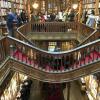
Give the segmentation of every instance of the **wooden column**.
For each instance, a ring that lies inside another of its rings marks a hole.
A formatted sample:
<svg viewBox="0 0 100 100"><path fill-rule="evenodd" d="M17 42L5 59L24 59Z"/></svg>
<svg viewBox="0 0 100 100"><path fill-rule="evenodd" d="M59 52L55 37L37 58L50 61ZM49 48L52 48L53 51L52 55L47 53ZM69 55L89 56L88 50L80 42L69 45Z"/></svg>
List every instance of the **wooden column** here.
<svg viewBox="0 0 100 100"><path fill-rule="evenodd" d="M14 14L16 11L14 7L14 3L12 2L11 2L11 10Z"/></svg>
<svg viewBox="0 0 100 100"><path fill-rule="evenodd" d="M26 11L27 10L26 7L27 2L28 1L24 2L24 7L22 8Z"/></svg>
<svg viewBox="0 0 100 100"><path fill-rule="evenodd" d="M67 100L70 100L70 93L71 83L69 81L67 84Z"/></svg>
<svg viewBox="0 0 100 100"><path fill-rule="evenodd" d="M99 0L95 0L95 14L98 15L99 15L99 8L98 10L99 6Z"/></svg>
<svg viewBox="0 0 100 100"><path fill-rule="evenodd" d="M48 15L48 0L45 0L45 10L47 13Z"/></svg>
<svg viewBox="0 0 100 100"><path fill-rule="evenodd" d="M56 0L57 10L57 14L60 10L60 4L59 0Z"/></svg>
<svg viewBox="0 0 100 100"><path fill-rule="evenodd" d="M59 11L61 11L61 0L59 0L59 4L58 2L59 6Z"/></svg>
<svg viewBox="0 0 100 100"><path fill-rule="evenodd" d="M72 4L71 0L68 0L67 3L67 9L70 9L71 8L71 4Z"/></svg>
<svg viewBox="0 0 100 100"><path fill-rule="evenodd" d="M84 0L80 0L79 3L79 7L78 14L79 12L78 17L78 21L80 21L82 13L82 1Z"/></svg>
<svg viewBox="0 0 100 100"><path fill-rule="evenodd" d="M57 12L58 14L59 10L59 2L60 1L56 0Z"/></svg>
<svg viewBox="0 0 100 100"><path fill-rule="evenodd" d="M38 12L41 12L41 9L42 5L41 7L42 2L41 4L42 0L39 0L39 7Z"/></svg>
<svg viewBox="0 0 100 100"><path fill-rule="evenodd" d="M65 0L65 11L67 7L67 0Z"/></svg>
<svg viewBox="0 0 100 100"><path fill-rule="evenodd" d="M54 13L54 0L52 0L52 13Z"/></svg>
<svg viewBox="0 0 100 100"><path fill-rule="evenodd" d="M29 0L27 0L26 6L26 10L29 18L30 19L31 15L30 17L31 9L31 1Z"/></svg>

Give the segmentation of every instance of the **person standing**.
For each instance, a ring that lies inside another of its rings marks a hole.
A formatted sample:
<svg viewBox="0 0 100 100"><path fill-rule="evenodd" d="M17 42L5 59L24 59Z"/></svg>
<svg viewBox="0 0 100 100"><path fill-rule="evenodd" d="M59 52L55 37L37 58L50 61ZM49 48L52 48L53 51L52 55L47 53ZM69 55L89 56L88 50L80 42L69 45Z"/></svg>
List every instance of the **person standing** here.
<svg viewBox="0 0 100 100"><path fill-rule="evenodd" d="M26 23L26 14L24 10L22 10L22 12L20 14L22 22L22 23Z"/></svg>
<svg viewBox="0 0 100 100"><path fill-rule="evenodd" d="M68 21L74 21L75 14L74 9L70 9L68 15Z"/></svg>
<svg viewBox="0 0 100 100"><path fill-rule="evenodd" d="M87 11L84 11L82 15L82 23L86 24L88 18L87 13Z"/></svg>
<svg viewBox="0 0 100 100"><path fill-rule="evenodd" d="M7 11L7 29L10 36L14 37L14 33L13 24L16 18L15 17L14 13L12 13L8 8Z"/></svg>
<svg viewBox="0 0 100 100"><path fill-rule="evenodd" d="M58 11L59 21L62 22L63 18L63 13L62 9L59 13Z"/></svg>
<svg viewBox="0 0 100 100"><path fill-rule="evenodd" d="M91 12L89 16L88 17L86 24L88 26L94 28L96 23L95 17L95 13L94 10L91 10Z"/></svg>
<svg viewBox="0 0 100 100"><path fill-rule="evenodd" d="M20 15L21 14L18 14L16 15L17 19L17 27L20 27L22 25L22 21Z"/></svg>

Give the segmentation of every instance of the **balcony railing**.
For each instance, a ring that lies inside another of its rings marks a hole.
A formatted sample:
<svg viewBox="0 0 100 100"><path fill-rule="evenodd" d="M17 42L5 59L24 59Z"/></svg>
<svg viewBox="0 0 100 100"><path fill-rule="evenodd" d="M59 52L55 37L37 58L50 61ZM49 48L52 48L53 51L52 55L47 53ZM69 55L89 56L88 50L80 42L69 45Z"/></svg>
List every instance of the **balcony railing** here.
<svg viewBox="0 0 100 100"><path fill-rule="evenodd" d="M3 49L2 54L0 51L0 55L5 55L1 61L6 58L9 57L14 60L13 64L11 60L10 63L10 67L16 69L16 71L20 71L21 69L21 72L26 73L30 71L29 75L30 74L31 75L35 74L35 78L37 74L37 76L38 78L42 80L42 79L46 81L46 80L51 81L60 81L60 82L70 78L71 81L71 77L73 78L81 76L86 73L84 72L91 69L91 72L88 73L92 73L94 69L94 72L100 70L100 68L98 67L100 63L97 62L100 62L100 39L84 45L74 49L68 51L62 52L53 52L45 51L41 49L40 49L28 44L27 42L27 44L24 42L8 36L2 39L1 39L0 43L2 43L2 47ZM98 64L93 67L93 66L90 69L89 65L92 65L96 64L96 63ZM15 66L18 66L21 65L20 67L20 68ZM19 64L14 62L17 62L15 61L19 62ZM38 73L40 73L40 74L38 77ZM45 75L49 74L46 77ZM49 75L50 76L52 76L50 79ZM26 66L25 69L24 68L24 66ZM75 76L73 75L77 75L79 76ZM21 66L22 66L23 66L22 69ZM81 73L81 74L78 73L82 72ZM68 75L68 76L65 75L69 74ZM70 76L72 74L73 76ZM52 78L54 80L51 80ZM49 78L50 80L48 80ZM86 69L88 70L85 70ZM41 75L43 76L40 76Z"/></svg>
<svg viewBox="0 0 100 100"><path fill-rule="evenodd" d="M32 69L34 69L40 72L42 76L43 73L42 80L43 76L47 74L46 73L50 74L51 77L52 75L52 79L54 79L53 76L57 77L56 78L60 77L60 78L56 80L56 79L54 80L53 81L66 80L66 77L69 78L69 73L73 73L73 79L75 78L74 75L78 75L80 73L76 74L74 74L81 70L81 74L82 73L82 69L89 68L89 64L90 65L97 63L100 61L100 47L99 30L95 30L94 32L94 29L88 28L83 32L83 30L81 29L84 25L80 28L78 25L78 29L77 33L78 32L80 31L83 35L85 31L86 32L85 36L87 36L87 39L84 41L85 45L81 46L71 50L63 52L53 52L45 51L36 47L32 46L30 41L28 40L27 39L24 35L28 33L26 32L29 32L29 29L31 29L32 24L28 25L29 24L28 22L27 27L29 26L30 28L28 29L26 28L25 34L22 34L20 31L15 34L16 39L8 36L1 39L0 42L0 61L1 63L8 57L17 61L25 65L27 70L30 68L30 73ZM77 28L73 27L72 26L72 30L70 27L70 30L76 31ZM22 26L23 30L22 28L23 31L24 29L26 27ZM94 66L94 68L94 73L96 70ZM45 78L50 78L48 75L48 77L46 76ZM53 80L48 80L48 81L52 81ZM93 69L91 66L91 70ZM68 72L68 76L66 76L67 74ZM91 34L89 37L88 36L90 34ZM87 42L89 44L86 44ZM92 41L95 40L97 41ZM33 72L35 73L34 70ZM92 35L91 33L92 31ZM81 27L81 24L80 25ZM79 36L79 33L78 34ZM20 40L17 40L18 39ZM23 41L20 41L21 40ZM90 42L92 43L89 43ZM14 68L15 70L15 67ZM18 71L18 68L17 69ZM99 68L98 69L99 71Z"/></svg>
<svg viewBox="0 0 100 100"><path fill-rule="evenodd" d="M18 33L19 33L24 35L22 36L26 36L30 33L33 34L42 33L40 34L45 33L55 33L53 34L58 33L68 33L72 32L72 33L76 34L78 40L81 36L83 36L82 40L83 40L94 32L94 29L89 27L84 24L77 22L52 22L38 23L34 23L30 22L22 26L17 29L17 31L18 32L17 34L16 32L17 36L18 36Z"/></svg>
<svg viewBox="0 0 100 100"><path fill-rule="evenodd" d="M93 33L91 33L88 37L83 40L85 41L81 41L83 42L79 44L79 46L93 41L99 39L100 39L100 29L96 29Z"/></svg>
<svg viewBox="0 0 100 100"><path fill-rule="evenodd" d="M95 41L97 42L92 42L83 46L67 51L63 52L53 52L45 51L43 50L30 45L18 40L11 37L7 37L6 40L5 46L7 47L3 47L5 49L1 51L4 53L0 53L2 57L2 55L6 55L7 55L16 59L20 61L30 65L31 67L35 67L42 70L42 71L51 72L56 72L54 71L58 72L69 71L79 68L80 68L85 65L93 62L94 61L99 59L100 55L100 40ZM4 56L3 57L2 61L5 57L6 56ZM3 51L7 50L6 51L6 52ZM4 46L4 44L2 45Z"/></svg>

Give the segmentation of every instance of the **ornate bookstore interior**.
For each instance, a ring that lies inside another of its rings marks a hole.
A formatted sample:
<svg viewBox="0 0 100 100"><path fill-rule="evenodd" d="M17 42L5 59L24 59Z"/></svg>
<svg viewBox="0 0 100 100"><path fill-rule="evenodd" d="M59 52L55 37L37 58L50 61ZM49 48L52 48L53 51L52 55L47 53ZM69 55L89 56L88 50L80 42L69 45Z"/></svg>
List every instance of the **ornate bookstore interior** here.
<svg viewBox="0 0 100 100"><path fill-rule="evenodd" d="M100 32L100 0L0 0L0 100L100 100Z"/></svg>

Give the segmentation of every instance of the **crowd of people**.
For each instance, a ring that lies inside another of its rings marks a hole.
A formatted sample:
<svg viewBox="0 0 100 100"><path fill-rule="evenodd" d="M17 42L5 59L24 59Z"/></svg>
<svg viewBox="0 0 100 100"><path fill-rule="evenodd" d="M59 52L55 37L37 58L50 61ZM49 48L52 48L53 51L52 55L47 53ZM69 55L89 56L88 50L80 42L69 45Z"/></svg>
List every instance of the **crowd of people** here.
<svg viewBox="0 0 100 100"><path fill-rule="evenodd" d="M31 12L31 21L34 22L55 22L53 21L62 22L70 21L71 22L77 20L78 14L78 12L71 8L71 9L64 11L62 11L62 10L57 13L48 13L48 15L45 11L45 14L44 14L40 12L36 13L36 14L33 12ZM27 22L29 22L29 18L27 12L26 14L25 10L21 10L23 11L19 13L14 12L16 13L11 12L10 9L7 9L6 14L7 12L6 22L7 24L7 30L9 34L9 35L14 37L14 34L13 23L17 23L17 27L18 27ZM97 26L100 22L100 17L95 15L95 11L93 10L89 11L83 11L80 21L81 22L85 24L90 27L94 28L97 27ZM1 20L4 22L5 22L5 21Z"/></svg>
<svg viewBox="0 0 100 100"><path fill-rule="evenodd" d="M67 12L62 11L62 10L57 13L44 14L40 12L39 12L36 14L35 15L32 11L31 16L31 20L37 22L48 22L57 21L61 22L70 21L74 21L75 19L76 13L74 9L69 9L69 11Z"/></svg>
<svg viewBox="0 0 100 100"><path fill-rule="evenodd" d="M72 8L66 11L61 11L57 13L44 14L40 12L36 13L38 14L31 13L31 20L35 22L53 22L54 21L61 22L72 21L70 22L74 21L78 19L78 15L79 13L73 9ZM98 26L96 25L100 23L100 17L95 15L95 11L93 10L89 10L91 11L83 11L80 21L81 22L85 24L90 27L94 28Z"/></svg>

